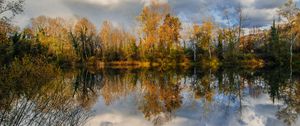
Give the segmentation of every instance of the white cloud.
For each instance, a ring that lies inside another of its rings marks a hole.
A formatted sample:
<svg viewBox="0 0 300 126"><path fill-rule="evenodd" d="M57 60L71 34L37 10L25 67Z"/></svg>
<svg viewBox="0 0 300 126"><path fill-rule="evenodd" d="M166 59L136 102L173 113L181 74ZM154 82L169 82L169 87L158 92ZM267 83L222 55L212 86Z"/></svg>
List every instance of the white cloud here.
<svg viewBox="0 0 300 126"><path fill-rule="evenodd" d="M152 1L155 1L153 0L142 0L142 2L146 5L150 5ZM156 2L161 3L168 3L168 0L156 0Z"/></svg>
<svg viewBox="0 0 300 126"><path fill-rule="evenodd" d="M123 1L125 0L87 0L88 2L93 3L104 5L111 5L118 4Z"/></svg>

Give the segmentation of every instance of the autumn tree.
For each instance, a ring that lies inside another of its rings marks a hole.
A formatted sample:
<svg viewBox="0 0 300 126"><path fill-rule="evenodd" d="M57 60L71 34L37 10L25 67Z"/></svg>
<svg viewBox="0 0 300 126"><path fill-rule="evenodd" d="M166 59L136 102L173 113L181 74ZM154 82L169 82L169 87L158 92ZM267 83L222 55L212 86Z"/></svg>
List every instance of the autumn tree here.
<svg viewBox="0 0 300 126"><path fill-rule="evenodd" d="M15 0L11 1L7 0L1 0L0 3L0 64L4 63L5 61L6 63L9 62L11 58L12 60L14 53L12 40L11 42L8 36L10 34L14 34L12 33L16 32L15 27L9 22L14 16L23 12L23 8L24 0Z"/></svg>
<svg viewBox="0 0 300 126"><path fill-rule="evenodd" d="M225 38L226 46L227 46L225 50L227 52L224 52L224 57L227 63L228 62L237 62L238 56L238 44L236 31L235 29L227 28L225 29L224 30Z"/></svg>
<svg viewBox="0 0 300 126"><path fill-rule="evenodd" d="M75 58L74 49L73 51L72 45L68 32L68 30L71 26L65 19L61 18L52 18L44 16L40 16L31 20L31 31L35 33L35 38L43 45L49 48L48 49L49 54L54 55L59 62L64 61L70 61Z"/></svg>
<svg viewBox="0 0 300 126"><path fill-rule="evenodd" d="M125 59L128 61L133 61L138 60L139 56L138 54L139 52L138 47L137 45L135 36L128 33L126 35L126 43L123 49L125 54Z"/></svg>
<svg viewBox="0 0 300 126"><path fill-rule="evenodd" d="M240 50L240 46L243 46L241 42L242 33L243 29L243 25L245 18L243 13L243 9L241 4L239 4L232 12L227 10L223 11L225 12L224 15L225 21L227 22L225 28L223 28L224 42L224 62L233 62L237 63L239 62L238 59Z"/></svg>
<svg viewBox="0 0 300 126"><path fill-rule="evenodd" d="M155 52L155 48L157 47L159 40L159 27L161 23L163 17L169 12L169 8L167 4L161 4L156 1L152 1L150 5L144 7L141 13L137 18L140 23L140 30L139 32L141 41L140 46L141 50L141 54L143 57L143 58L152 62L154 60Z"/></svg>
<svg viewBox="0 0 300 126"><path fill-rule="evenodd" d="M8 40L6 34L12 32L13 28L13 26L9 23L9 19L11 19L16 15L21 13L22 11L23 13L23 8L24 0L12 0L14 1L1 0L0 3L0 41Z"/></svg>
<svg viewBox="0 0 300 126"><path fill-rule="evenodd" d="M216 51L218 59L221 60L224 58L223 52L224 50L224 43L225 39L224 30L220 29L217 31L217 43L218 41Z"/></svg>
<svg viewBox="0 0 300 126"><path fill-rule="evenodd" d="M130 33L125 31L123 28L114 26L112 24L110 21L104 21L102 25L101 29L99 33L99 40L101 41L102 47L102 60L107 61L111 61L128 60L132 60L137 58L137 55L138 51L136 43L135 36Z"/></svg>
<svg viewBox="0 0 300 126"><path fill-rule="evenodd" d="M194 32L193 34L194 38L193 38L199 48L205 54L203 55L208 54L210 60L212 57L212 43L214 38L213 34L214 30L214 24L210 21L204 21L202 25L200 26L196 24L194 26Z"/></svg>
<svg viewBox="0 0 300 126"><path fill-rule="evenodd" d="M243 43L241 43L242 30L244 21L245 20L243 16L244 15L242 6L240 3L237 9L236 9L238 13L238 29L237 27L238 31L238 39L237 37L238 41L238 45L240 46L244 46ZM238 47L237 49L239 49ZM244 51L243 49L242 51Z"/></svg>
<svg viewBox="0 0 300 126"><path fill-rule="evenodd" d="M73 46L76 51L76 53L80 58L81 61L85 61L89 59L91 57L96 55L96 48L97 48L99 43L97 43L96 38L96 29L94 25L88 20L85 18L80 18L82 19L78 20L73 29L70 33L71 41L72 39Z"/></svg>
<svg viewBox="0 0 300 126"><path fill-rule="evenodd" d="M285 18L286 22L286 36L288 36L287 38L290 43L290 64L292 64L293 58L293 46L295 42L297 37L296 37L298 33L297 32L293 32L292 28L296 27L294 22L295 22L296 15L300 12L299 8L297 8L297 6L294 0L288 0L278 11L279 15L283 16Z"/></svg>
<svg viewBox="0 0 300 126"><path fill-rule="evenodd" d="M298 13L295 18L294 23L294 28L293 26L292 31L296 36L297 34L296 39L299 40L300 40L300 33L299 35L300 31L300 13ZM297 50L298 53L300 49L300 44L297 40L295 43L295 47Z"/></svg>
<svg viewBox="0 0 300 126"><path fill-rule="evenodd" d="M159 41L157 49L158 47L159 52L156 53L157 57L159 57L162 61L167 55L169 59L166 60L175 59L176 62L180 62L181 55L183 52L183 51L180 45L180 41L179 39L181 38L180 33L181 27L181 23L178 17L171 16L170 14L167 14L162 25L159 28Z"/></svg>
<svg viewBox="0 0 300 126"><path fill-rule="evenodd" d="M99 37L102 44L102 49L101 53L102 57L102 60L108 60L109 55L110 55L109 53L111 50L113 44L112 40L113 34L112 36L113 32L113 27L111 23L112 22L106 21L104 21L102 24L101 29L99 33Z"/></svg>
<svg viewBox="0 0 300 126"><path fill-rule="evenodd" d="M198 35L199 32L200 34L200 26L197 24L193 24L193 26L191 34L190 38L191 36L191 40L192 44L191 42L193 53L193 58L194 62L196 62L197 56L197 51L199 50L199 46L198 46L197 42L201 40L200 39Z"/></svg>

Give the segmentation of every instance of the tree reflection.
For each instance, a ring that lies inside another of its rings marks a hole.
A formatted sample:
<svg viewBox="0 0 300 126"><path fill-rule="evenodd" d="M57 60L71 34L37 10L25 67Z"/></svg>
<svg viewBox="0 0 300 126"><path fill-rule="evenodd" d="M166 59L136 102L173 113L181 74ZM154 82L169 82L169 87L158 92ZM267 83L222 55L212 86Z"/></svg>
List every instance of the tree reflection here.
<svg viewBox="0 0 300 126"><path fill-rule="evenodd" d="M172 113L177 109L181 107L182 102L182 98L180 94L181 93L181 89L178 75L174 73L163 73L165 74L152 72L153 73L143 73L139 76L141 76L141 80L142 88L145 89L142 102L140 104L139 109L143 112L146 119L151 120L153 121L155 125L161 125L165 122L170 120L172 116Z"/></svg>
<svg viewBox="0 0 300 126"><path fill-rule="evenodd" d="M182 90L192 89L190 90L194 95L194 100L203 102L202 106L206 112L201 114L204 116L214 110L212 105L216 102L224 102L225 108L225 114L234 109L242 115L244 103L243 102L245 96L249 96L255 99L261 95L261 94L268 93L272 101L280 100L284 100L285 107L279 109L277 116L287 124L291 124L295 122L299 114L299 83L294 82L293 92L291 93L289 81L289 74L282 69L271 70L263 70L251 71L235 69L220 69L217 71L213 71L207 70L205 71L197 69L186 70L178 72L169 70L170 71L141 70L103 70L103 87L100 92L105 101L106 105L110 105L116 101L120 100L122 97L126 97L130 95L136 98L139 110L144 114L145 119L152 121L154 125L162 125L175 117L176 110L182 107L183 101ZM221 95L223 99L218 99ZM233 105L237 107L232 108Z"/></svg>
<svg viewBox="0 0 300 126"><path fill-rule="evenodd" d="M61 71L53 66L46 63L38 59L33 59L25 58L23 59L14 61L11 66L5 68L1 68L0 85L1 86L0 91L1 98L0 101L1 105L0 110L0 125L83 125L87 119L91 116L91 112L87 111L81 106L77 104L78 102L73 98L72 87L68 80L69 77L63 76Z"/></svg>
<svg viewBox="0 0 300 126"><path fill-rule="evenodd" d="M137 73L133 71L123 71L125 70L118 71L114 70L110 70L108 71L104 71L104 75L105 77L103 81L103 87L101 91L101 94L103 97L106 105L108 105L112 104L112 102L117 100L128 95L135 90L135 88L137 81Z"/></svg>
<svg viewBox="0 0 300 126"><path fill-rule="evenodd" d="M74 95L79 102L81 106L86 107L84 108L90 109L97 101L97 97L98 99L100 89L103 87L103 76L102 74L89 71L86 69L80 69L73 84L74 86Z"/></svg>
<svg viewBox="0 0 300 126"><path fill-rule="evenodd" d="M299 97L299 80L290 81L289 70L282 68L275 69L264 70L250 71L227 71L225 77L225 81L227 75L228 84L224 84L220 83L220 81L224 82L224 74L221 76L219 72L216 75L219 81L218 85L222 84L223 85L229 85L230 88L222 87L219 88L219 92L226 94L232 94L239 100L240 104L240 109L242 109L242 104L243 100L242 99L243 95L240 94L246 94L245 89L249 89L249 95L254 98L258 97L260 94L267 93L269 94L271 99L274 103L277 101L284 101L284 105L281 106L277 113L277 117L281 120L288 125L291 125L297 121L299 113L299 104L300 106ZM224 90L220 90L221 88Z"/></svg>
<svg viewBox="0 0 300 126"><path fill-rule="evenodd" d="M300 78L295 74L291 77L287 69L258 70L254 71L249 70L231 69L220 69L216 71L193 68L189 70L182 70L178 69L174 70L158 71L151 69L105 69L93 71L86 69L63 71L42 61L29 59L15 60L10 67L1 68L0 85L0 125L84 125L85 121L92 115L91 110L99 98L103 98L104 102L107 106L120 103L116 102L128 97L133 97L136 101L137 108L144 116L148 121L152 121L153 125L163 125L175 118L177 111L182 107L185 100L182 93L190 93L192 102L200 102L200 109L204 111L200 116L209 117L215 110L216 104L222 105L225 117L232 112L240 114L239 118L242 118L245 101L250 97L254 99L258 98L264 94L268 94L273 104L283 100L283 105L280 105L276 114L277 118L281 120L288 125L293 125L297 120L300 113Z"/></svg>
<svg viewBox="0 0 300 126"><path fill-rule="evenodd" d="M300 79L295 77L297 79L293 80L290 80L291 78L285 74L284 74L283 80L278 80L279 78L278 76L276 80L275 78L272 79L278 82L276 86L272 85L274 87L269 89L271 89L272 92L277 92L275 93L278 98L284 101L284 105L279 108L279 110L276 115L277 115L278 118L284 121L287 125L291 125L295 123L297 120L299 116L300 112ZM272 91L273 88L274 91Z"/></svg>

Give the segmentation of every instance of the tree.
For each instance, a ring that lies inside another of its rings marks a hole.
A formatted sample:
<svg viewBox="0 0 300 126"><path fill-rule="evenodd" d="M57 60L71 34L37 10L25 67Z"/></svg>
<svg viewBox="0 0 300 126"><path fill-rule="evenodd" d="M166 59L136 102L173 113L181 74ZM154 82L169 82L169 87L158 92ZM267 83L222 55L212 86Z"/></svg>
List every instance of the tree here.
<svg viewBox="0 0 300 126"><path fill-rule="evenodd" d="M287 22L286 26L288 31L287 32L289 37L288 38L290 42L290 64L292 64L293 60L293 46L296 40L296 37L298 33L293 33L291 30L291 29L296 26L293 25L296 23L294 23L296 15L300 12L299 8L297 8L297 6L295 2L293 1L295 0L288 0L278 11L279 15L283 16L286 20Z"/></svg>
<svg viewBox="0 0 300 126"><path fill-rule="evenodd" d="M191 37L192 42L193 56L194 62L196 62L197 55L197 51L199 47L198 48L197 42L201 40L200 39L198 35L198 34L200 31L200 26L198 24L194 24L193 27L193 31Z"/></svg>
<svg viewBox="0 0 300 126"><path fill-rule="evenodd" d="M108 49L110 49L113 42L112 41L113 27L111 23L112 22L106 21L105 20L102 24L101 29L99 33L99 37L102 43L102 60L108 60L108 55L110 54L108 54L110 50Z"/></svg>
<svg viewBox="0 0 300 126"><path fill-rule="evenodd" d="M158 56L161 60L162 59L166 58L166 56L169 56L170 59L176 59L177 62L179 62L180 58L180 54L179 54L181 49L179 41L180 37L181 39L180 33L181 27L181 23L178 17L174 17L169 14L168 13L165 17L163 24L159 27L159 36L158 51L156 55L160 55ZM168 58L167 60L169 60Z"/></svg>
<svg viewBox="0 0 300 126"><path fill-rule="evenodd" d="M212 47L213 36L214 24L210 21L204 21L202 25L201 26L195 25L194 26L194 41L196 41L198 47L204 51L206 53L208 53L209 57L210 60L212 57L212 52L211 45Z"/></svg>
<svg viewBox="0 0 300 126"><path fill-rule="evenodd" d="M224 46L226 43L226 48L223 50L225 50L224 55L224 59L229 62L236 62L237 60L238 48L237 50L238 46L238 42L237 38L238 38L237 34L236 29L228 28L224 29L223 28L224 40Z"/></svg>
<svg viewBox="0 0 300 126"><path fill-rule="evenodd" d="M245 45L241 45L241 40L243 29L243 24L245 19L244 16L243 9L241 4L240 4L236 7L238 8L234 8L234 11L227 10L223 11L225 12L225 15L224 16L227 22L226 24L226 28L222 29L224 30L224 45L226 46L224 54L224 60L226 60L226 62L231 62L238 63L237 60L239 56L240 46L244 46ZM234 17L231 17L232 16Z"/></svg>
<svg viewBox="0 0 300 126"><path fill-rule="evenodd" d="M278 11L278 14L284 17L285 19L286 17L287 22L290 23L291 23L299 12L299 9L294 1L295 0L287 0L287 2L280 7Z"/></svg>
<svg viewBox="0 0 300 126"><path fill-rule="evenodd" d="M43 46L49 47L48 48L48 50L49 54L53 55L55 59L59 62L71 61L74 59L75 55L74 48L73 50L72 45L68 32L69 27L72 25L62 18L52 18L44 16L40 16L35 18L31 19L31 25L30 30L36 34L34 37L39 40Z"/></svg>
<svg viewBox="0 0 300 126"><path fill-rule="evenodd" d="M70 32L70 36L74 47L76 51L76 54L80 57L81 61L85 61L88 60L89 57L97 55L96 54L96 46L97 48L99 43L96 42L96 29L94 25L85 18L83 18L76 22L74 29Z"/></svg>
<svg viewBox="0 0 300 126"><path fill-rule="evenodd" d="M23 5L25 0L15 0L9 1L5 0L1 0L0 3L0 20L8 20L15 16L16 15L21 13L22 11L23 13Z"/></svg>
<svg viewBox="0 0 300 126"><path fill-rule="evenodd" d="M136 43L135 36L130 33L125 31L122 27L114 27L110 21L104 21L102 25L102 27L99 33L99 40L101 41L102 45L102 60L107 61L130 60L129 59L131 60L136 58L137 49L135 49Z"/></svg>
<svg viewBox="0 0 300 126"><path fill-rule="evenodd" d="M152 1L150 5L144 7L141 13L138 17L138 21L140 22L140 28L139 35L140 33L141 42L140 44L142 56L146 59L151 61L152 62L153 61L155 57L153 57L155 54L155 47L159 44L157 44L159 41L159 33L158 35L159 26L163 17L169 12L169 8L167 4L161 4L156 1Z"/></svg>
<svg viewBox="0 0 300 126"><path fill-rule="evenodd" d="M13 31L13 26L7 22L1 21L0 22L0 42L8 41L7 33L8 35L8 33L12 33Z"/></svg>
<svg viewBox="0 0 300 126"><path fill-rule="evenodd" d="M14 26L10 24L9 20L11 19L17 14L21 13L23 10L23 6L24 0L10 1L4 0L0 0L0 63L6 62L6 63L10 61L13 57L12 57L14 52L13 48L13 44L10 40L8 36L8 35L13 33L14 31L15 33L15 28Z"/></svg>
<svg viewBox="0 0 300 126"><path fill-rule="evenodd" d="M178 17L174 17L169 14L168 13L165 17L163 24L160 26L159 31L159 38L161 43L167 43L167 45L169 44L179 46L180 33L179 33L182 28L181 27L181 23Z"/></svg>
<svg viewBox="0 0 300 126"><path fill-rule="evenodd" d="M271 26L270 33L270 37L268 47L268 52L266 53L269 53L273 59L274 61L275 59L275 63L283 64L284 59L285 55L284 56L285 52L284 51L286 46L285 46L283 42L280 41L279 37L279 33L277 27L276 29L275 19L273 22L273 26Z"/></svg>
<svg viewBox="0 0 300 126"><path fill-rule="evenodd" d="M296 39L299 40L300 40L300 33L299 35L300 31L300 13L298 13L295 18L294 23L294 27L292 27L292 33L294 33L296 35ZM299 43L295 43L296 47L298 47L299 50L300 44L297 40L296 42L297 42Z"/></svg>
<svg viewBox="0 0 300 126"><path fill-rule="evenodd" d="M243 13L243 9L241 4L240 3L237 9L238 15L238 39L237 37L238 41L238 44L236 44L240 46L241 42L241 36L243 25L244 20Z"/></svg>
<svg viewBox="0 0 300 126"><path fill-rule="evenodd" d="M70 26L70 25L67 21L62 18L53 18L48 21L49 27L50 25L48 32L49 36L54 38L52 49L57 56L60 57L62 56L62 58L68 58L69 60L73 58L73 50L72 45L70 41L70 39L68 35L68 29Z"/></svg>
<svg viewBox="0 0 300 126"><path fill-rule="evenodd" d="M218 42L216 52L219 60L222 60L224 58L223 53L223 43L225 39L225 35L224 30L220 30L222 29L218 30L218 36L217 40Z"/></svg>
<svg viewBox="0 0 300 126"><path fill-rule="evenodd" d="M130 42L129 42L127 47L126 50L127 48L126 53L126 59L130 61L131 60L138 60L138 46L136 45L136 41L134 37L132 38L131 38Z"/></svg>

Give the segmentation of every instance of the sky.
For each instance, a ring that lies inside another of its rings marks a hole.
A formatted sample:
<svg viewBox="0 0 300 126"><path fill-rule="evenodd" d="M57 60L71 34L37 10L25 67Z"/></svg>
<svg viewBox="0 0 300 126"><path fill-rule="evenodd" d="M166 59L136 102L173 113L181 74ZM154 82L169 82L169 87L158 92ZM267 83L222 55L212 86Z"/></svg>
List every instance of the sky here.
<svg viewBox="0 0 300 126"><path fill-rule="evenodd" d="M111 20L115 25L119 25L126 28L131 28L137 25L136 17L138 16L143 7L149 5L150 0L25 0L24 13L18 16L14 19L14 23L22 27L28 26L31 18L43 15L51 17L62 17L67 18L85 17L92 21L98 28L104 20ZM262 27L269 26L272 22L272 20L278 18L276 11L286 0L157 0L162 3L167 3L170 5L172 14L177 15L183 23L201 23L202 20L208 18L212 19L221 26L227 24L225 17L225 9L233 20L237 16L235 10L237 8L241 5L243 9L243 15L245 19L244 23L244 27ZM295 0L298 4L300 0ZM232 20L231 25L235 23Z"/></svg>

